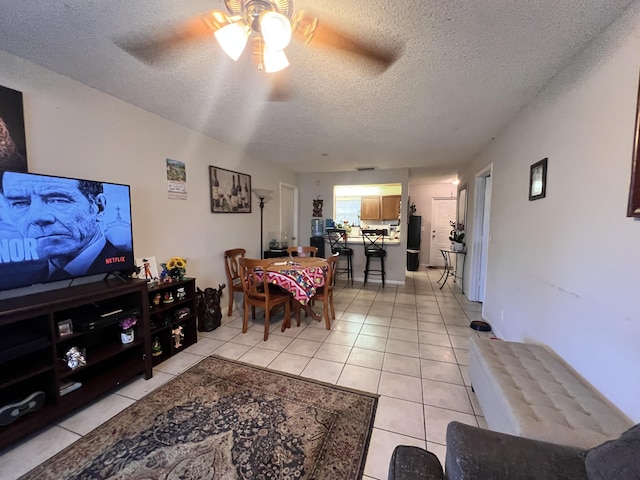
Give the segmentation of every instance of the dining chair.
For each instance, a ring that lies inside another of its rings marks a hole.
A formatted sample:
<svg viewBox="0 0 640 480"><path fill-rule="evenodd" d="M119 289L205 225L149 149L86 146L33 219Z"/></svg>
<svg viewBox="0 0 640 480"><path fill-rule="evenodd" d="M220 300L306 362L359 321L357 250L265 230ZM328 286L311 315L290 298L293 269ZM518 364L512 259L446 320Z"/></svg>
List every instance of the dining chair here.
<svg viewBox="0 0 640 480"><path fill-rule="evenodd" d="M366 286L369 274L377 274L381 275L382 281L382 286L384 289L385 283L385 263L386 251L384 248L384 239L387 234L387 229L367 229L361 230L363 241L364 251L366 259L364 278L364 285ZM380 259L380 269L372 269L370 266L370 259Z"/></svg>
<svg viewBox="0 0 640 480"><path fill-rule="evenodd" d="M266 272L270 264L269 260L262 260L239 257L240 276L244 293L244 313L242 333L246 333L248 328L248 322L249 306L251 306L252 316L255 320L255 307L263 308L265 312L264 329L264 340L268 340L269 328L269 323L272 309L282 304L285 309L283 325L289 324L290 318L290 294L286 292L277 292L269 288L268 276Z"/></svg>
<svg viewBox="0 0 640 480"><path fill-rule="evenodd" d="M302 257L316 257L318 252L318 248L313 246L292 246L287 249L287 251L290 256L294 253L297 253L297 256Z"/></svg>
<svg viewBox="0 0 640 480"><path fill-rule="evenodd" d="M245 256L246 250L242 248L236 248L224 251L225 265L229 288L229 297L228 316L232 316L235 292L243 292L243 288L239 272L239 266L238 259Z"/></svg>
<svg viewBox="0 0 640 480"><path fill-rule="evenodd" d="M323 302L325 323L327 331L331 326L331 320L335 320L335 311L333 297L333 293L335 282L335 274L340 253L332 254L327 260L328 266L324 286L316 288L316 293L312 298L312 300ZM331 317L329 317L329 306L331 310Z"/></svg>
<svg viewBox="0 0 640 480"><path fill-rule="evenodd" d="M336 275L343 273L347 273L347 281L350 281L353 285L353 269L352 265L353 249L347 246L347 232L343 229L327 229L326 231L330 244L331 252L332 254L339 253L339 259L346 258L346 267L337 267L335 274Z"/></svg>

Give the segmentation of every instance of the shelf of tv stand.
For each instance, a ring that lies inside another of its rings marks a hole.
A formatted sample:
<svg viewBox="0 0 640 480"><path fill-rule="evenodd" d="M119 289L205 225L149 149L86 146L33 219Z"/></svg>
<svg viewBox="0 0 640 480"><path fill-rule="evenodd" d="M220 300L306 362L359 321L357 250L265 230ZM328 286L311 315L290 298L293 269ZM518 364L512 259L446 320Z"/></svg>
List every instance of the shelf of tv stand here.
<svg viewBox="0 0 640 480"><path fill-rule="evenodd" d="M8 380L0 381L0 390L22 382L29 379L50 371L53 371L54 367L51 363L40 362L39 364L31 365L18 370L14 370L12 377Z"/></svg>
<svg viewBox="0 0 640 480"><path fill-rule="evenodd" d="M93 366L101 364L104 361L110 358L121 354L123 351L132 349L137 346L143 343L144 339L135 338L134 341L128 344L118 344L114 342L98 347L92 348L91 356L87 358L86 366L70 369L61 358L57 371L59 379L64 379L72 376L80 372L91 369Z"/></svg>
<svg viewBox="0 0 640 480"><path fill-rule="evenodd" d="M11 403L24 400L27 396L37 391L45 392L45 404L37 410L26 414L9 424L0 427L0 449L71 412L141 374L147 379L152 377L151 344L149 333L149 310L147 285L145 281L134 279L108 279L103 281L0 300L0 331L24 330L31 331L47 338L49 345L37 351L19 351L17 356L0 364L0 408ZM120 330L116 320L104 327L79 332L76 321L87 319L87 312L108 312L133 308L137 311L134 342L124 345L120 341ZM66 351L72 346L86 349L87 365L73 370L68 368L64 359ZM58 335L58 321L72 319L74 333L62 336ZM60 387L68 381L83 383L80 388L61 396Z"/></svg>
<svg viewBox="0 0 640 480"><path fill-rule="evenodd" d="M160 283L149 289L148 293L150 309L149 310L150 322L162 323L151 328L150 337L151 344L157 337L162 347L162 354L158 356L152 356L152 364L155 366L197 342L196 290L196 278L185 278L184 280L168 283ZM175 348L171 331L179 325L183 325L184 340L181 347ZM185 307L189 308L190 313L181 319L174 318L173 313ZM171 292L175 301L168 303L161 302L165 292ZM178 288L185 288L185 299L178 300L175 294ZM158 294L162 295L159 305L153 305L153 299ZM164 322L167 315L171 318Z"/></svg>

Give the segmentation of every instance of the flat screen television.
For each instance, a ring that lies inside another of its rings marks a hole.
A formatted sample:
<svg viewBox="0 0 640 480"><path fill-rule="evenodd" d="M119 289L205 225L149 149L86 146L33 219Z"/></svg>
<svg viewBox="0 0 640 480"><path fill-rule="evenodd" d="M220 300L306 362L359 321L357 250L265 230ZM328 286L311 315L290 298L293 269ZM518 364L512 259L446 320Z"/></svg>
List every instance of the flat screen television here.
<svg viewBox="0 0 640 480"><path fill-rule="evenodd" d="M130 187L126 185L80 179L19 172L6 171L0 173L0 290L5 290L96 275L132 270L134 266Z"/></svg>

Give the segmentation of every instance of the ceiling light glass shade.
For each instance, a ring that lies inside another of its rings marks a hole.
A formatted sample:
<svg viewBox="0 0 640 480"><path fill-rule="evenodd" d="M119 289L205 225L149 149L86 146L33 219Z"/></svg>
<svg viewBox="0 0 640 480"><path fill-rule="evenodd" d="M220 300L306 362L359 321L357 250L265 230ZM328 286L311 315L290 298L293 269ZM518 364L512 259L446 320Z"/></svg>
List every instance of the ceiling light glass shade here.
<svg viewBox="0 0 640 480"><path fill-rule="evenodd" d="M263 53L263 59L264 69L266 73L274 73L283 70L289 66L289 62L283 50L272 50L265 45Z"/></svg>
<svg viewBox="0 0 640 480"><path fill-rule="evenodd" d="M288 19L283 15L274 11L266 11L260 17L260 31L265 44L272 50L276 51L284 49L290 42L292 34L291 25Z"/></svg>
<svg viewBox="0 0 640 480"><path fill-rule="evenodd" d="M235 61L237 61L244 50L250 34L249 30L243 23L231 23L214 32L214 34L218 42L227 55Z"/></svg>

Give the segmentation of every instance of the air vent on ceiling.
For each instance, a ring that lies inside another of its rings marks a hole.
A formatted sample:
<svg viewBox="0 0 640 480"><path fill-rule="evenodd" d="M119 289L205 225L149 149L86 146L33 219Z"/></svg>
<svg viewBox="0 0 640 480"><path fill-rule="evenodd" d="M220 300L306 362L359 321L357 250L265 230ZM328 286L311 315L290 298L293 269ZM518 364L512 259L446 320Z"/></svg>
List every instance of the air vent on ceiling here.
<svg viewBox="0 0 640 480"><path fill-rule="evenodd" d="M375 167L359 167L355 170L360 171L370 171L375 170Z"/></svg>

